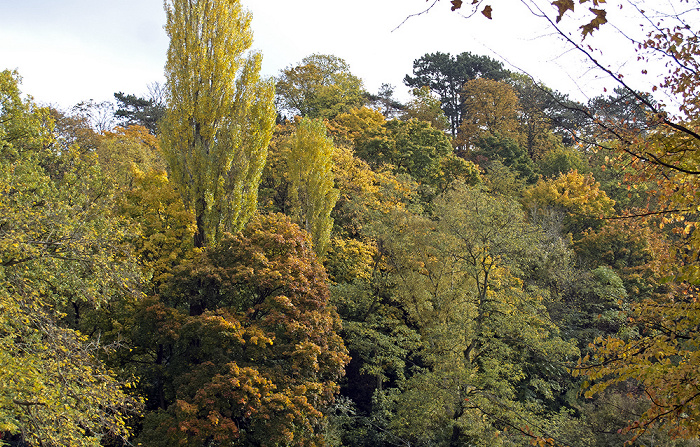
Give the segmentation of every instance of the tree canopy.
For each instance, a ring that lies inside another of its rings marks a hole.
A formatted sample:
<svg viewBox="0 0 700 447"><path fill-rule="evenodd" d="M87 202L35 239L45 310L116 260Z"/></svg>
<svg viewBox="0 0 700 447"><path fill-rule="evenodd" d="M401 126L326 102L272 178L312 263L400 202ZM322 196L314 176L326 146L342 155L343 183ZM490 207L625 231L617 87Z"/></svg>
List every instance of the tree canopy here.
<svg viewBox="0 0 700 447"><path fill-rule="evenodd" d="M153 87L147 98L117 92L118 109L108 102L84 101L66 112L40 106L20 92L17 72L0 71L0 444L11 446L240 446L451 447L471 445L502 447L652 445L662 447L700 446L699 332L698 135L696 6L687 1L606 3L600 0L522 0L555 32L613 80L617 87L579 103L526 75L505 71L501 63L484 55L432 53L417 59L405 83L413 89L413 100L399 104L389 83L372 96L339 56L314 54L281 72L276 83L261 76L261 54L252 50L251 16L237 0L167 0L165 6L169 44L165 91ZM606 27L633 42L646 72L666 70L645 89L634 89L637 80L603 62L609 47L596 37ZM479 12L498 27L496 11L508 3L453 1L452 8ZM619 6L640 18L640 30L629 33L611 8Z"/></svg>
<svg viewBox="0 0 700 447"><path fill-rule="evenodd" d="M260 78L261 54L248 52L252 44L251 18L238 1L208 0L189 2L175 0L166 4L167 21L166 30L170 38L166 68L168 100L161 138L163 150L174 181L178 184L186 207L194 211L197 227L194 244L199 247L215 243L227 231L238 231L253 214L257 203L257 192L275 119L273 82Z"/></svg>

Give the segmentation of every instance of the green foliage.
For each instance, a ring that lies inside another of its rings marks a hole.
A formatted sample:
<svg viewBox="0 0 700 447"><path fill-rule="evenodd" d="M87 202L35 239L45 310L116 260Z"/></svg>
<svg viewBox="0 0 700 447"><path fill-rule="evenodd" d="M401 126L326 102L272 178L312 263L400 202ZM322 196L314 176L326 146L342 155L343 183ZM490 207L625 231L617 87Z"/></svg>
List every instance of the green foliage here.
<svg viewBox="0 0 700 447"><path fill-rule="evenodd" d="M287 122L277 126L270 146L268 160L262 180L260 197L261 209L270 212L281 212L288 215L311 235L314 246L314 250L319 257L323 257L327 247L333 225L332 211L339 197L339 191L334 187L336 172L334 161L337 150L327 132L326 126L322 121L305 118L298 118L295 123Z"/></svg>
<svg viewBox="0 0 700 447"><path fill-rule="evenodd" d="M413 99L407 104L401 115L402 120L409 120L414 119L430 123L433 128L443 131L447 131L450 124L445 114L442 110L440 100L433 94L428 86L423 86L412 90Z"/></svg>
<svg viewBox="0 0 700 447"><path fill-rule="evenodd" d="M521 136L521 143L533 160L538 160L551 151L561 149L563 137L570 139L570 135L558 135L554 133L577 128L574 126L564 125L565 118L572 114L570 100L560 93L552 90L544 85L536 83L531 77L517 73L512 73L509 80L518 95L519 112L518 125Z"/></svg>
<svg viewBox="0 0 700 447"><path fill-rule="evenodd" d="M484 78L498 80L508 77L509 72L503 68L502 64L486 56L479 56L466 52L454 56L445 53L438 52L426 54L413 62L413 77L406 75L404 82L408 87L417 88L426 86L440 98L443 110L450 122L450 130L454 138L462 122L464 111L462 105L461 92L464 85L467 81L478 78Z"/></svg>
<svg viewBox="0 0 700 447"><path fill-rule="evenodd" d="M521 197L522 193L526 186L525 179L522 178L517 171L503 164L500 160L496 159L490 163L486 171L483 176L485 186L494 194L514 198Z"/></svg>
<svg viewBox="0 0 700 447"><path fill-rule="evenodd" d="M127 438L131 430L126 424L128 413L137 411L139 403L124 392L123 387L98 359L102 349L98 340L91 340L65 324L63 310L82 306L99 307L133 287L137 279L125 242L130 226L126 221L112 215L113 197L100 171L95 154L84 153L74 145L66 147L53 139L53 123L47 110L37 108L29 101L20 100L17 75L4 70L0 75L0 362L0 431L18 435L30 445L59 445L98 446L103 437Z"/></svg>
<svg viewBox="0 0 700 447"><path fill-rule="evenodd" d="M506 136L496 133L477 140L472 156L476 160L478 164L488 169L491 163L498 161L518 174L521 179L530 184L535 183L539 177L536 173L536 166L524 149L520 147L516 141Z"/></svg>
<svg viewBox="0 0 700 447"><path fill-rule="evenodd" d="M122 126L126 127L134 125L144 126L152 135L156 135L158 131L158 126L165 113L165 106L163 98L151 95L151 98L144 98L131 94L126 94L122 92L116 92L114 96L119 106L113 115L119 119ZM157 89L152 93L163 93L161 89Z"/></svg>
<svg viewBox="0 0 700 447"><path fill-rule="evenodd" d="M542 176L549 179L560 176L574 170L584 174L589 171L588 162L578 150L574 148L559 147L547 152L537 161L537 165Z"/></svg>
<svg viewBox="0 0 700 447"><path fill-rule="evenodd" d="M117 93L123 123L147 125L111 129L111 103L81 102L71 114L40 108L20 96L16 72L0 72L0 439L13 445L90 446L136 443L151 446L293 445L420 446L611 445L625 441L641 445L698 446L700 419L698 405L700 241L698 230L699 153L697 38L687 12L660 17L637 48L644 61L652 53L673 62L657 86L679 99L675 118L648 94L633 91L619 75L614 93L580 105L485 56L433 53L419 58L406 82L415 97L406 107L394 101L390 85L369 96L341 58L315 54L280 72L276 98L271 81L260 78L261 55L252 51L251 17L237 0L167 0L167 94L153 90L151 100ZM607 21L603 0L580 0L595 8L580 30L584 38ZM574 14L574 0L555 0L558 20ZM275 99L283 115L303 115L273 127ZM165 96L168 101L160 142L154 137ZM492 6L478 1L471 6L490 19ZM255 214L261 180L260 207L267 215ZM147 413L137 420L143 398ZM569 361L583 354L576 368Z"/></svg>
<svg viewBox="0 0 700 447"><path fill-rule="evenodd" d="M178 186L186 207L194 211L197 227L194 244L199 247L215 244L226 231L239 231L256 209L258 187L264 166L275 117L272 81L260 79L261 54L247 52L252 45L251 18L238 1L218 0L200 0L193 2L175 0L166 2L167 25L166 30L171 39L166 67L167 88L169 92L166 114L162 127L161 145L171 172L171 179Z"/></svg>
<svg viewBox="0 0 700 447"><path fill-rule="evenodd" d="M600 184L600 188L605 191L608 196L616 202L616 210L621 214L631 213L636 214L661 205L665 201L663 188L656 180L644 177L643 171L628 154L614 154L606 150L600 150L588 155L588 170Z"/></svg>
<svg viewBox="0 0 700 447"><path fill-rule="evenodd" d="M365 96L362 85L362 81L351 73L349 66L343 59L330 55L313 54L304 58L297 66L287 68L282 70L276 84L278 107L293 116L298 115L310 118L332 119L339 114L348 112L352 108L364 106Z"/></svg>
<svg viewBox="0 0 700 447"><path fill-rule="evenodd" d="M453 153L449 138L441 131L432 127L428 122L413 119L408 121L394 120L387 121L379 114L368 109L355 109L349 113L338 116L333 124L341 138L345 137L354 148L358 157L364 160L375 170L385 166L397 175L408 174L418 183L438 192L444 191L457 179L473 184L479 182L478 171L473 164L457 157Z"/></svg>
<svg viewBox="0 0 700 447"><path fill-rule="evenodd" d="M339 197L339 191L334 188L333 162L334 148L332 141L328 136L325 124L321 121L304 118L299 123L292 139L287 164L289 168L289 196L291 204L291 213L295 221L311 235L315 253L321 258L325 252L333 224L333 219L329 216Z"/></svg>
<svg viewBox="0 0 700 447"><path fill-rule="evenodd" d="M544 416L544 408L537 402L550 401L561 387L556 369L542 366L554 359L562 360L577 351L557 336L557 329L545 315L541 296L536 289L527 289L517 277L538 237L537 230L526 223L520 206L512 200L491 196L477 188L458 187L436 201L434 215L438 222L408 215L393 215L391 232L383 242L389 253L392 272L396 276L394 294L412 327L418 328L421 342L418 352L424 368L415 370L399 389L382 392L390 415L387 429L406 442L448 445L467 442L481 444L494 441L504 426L524 431L524 421L533 424Z"/></svg>

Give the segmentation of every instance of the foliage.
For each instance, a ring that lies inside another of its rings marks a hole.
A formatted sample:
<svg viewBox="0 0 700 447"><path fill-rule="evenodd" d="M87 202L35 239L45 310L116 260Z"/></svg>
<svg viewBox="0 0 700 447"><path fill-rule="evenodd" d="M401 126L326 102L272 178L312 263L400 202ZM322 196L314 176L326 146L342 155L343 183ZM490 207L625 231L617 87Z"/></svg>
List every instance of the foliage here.
<svg viewBox="0 0 700 447"><path fill-rule="evenodd" d="M368 100L367 105L371 108L379 111L383 115L388 118L393 118L402 113L407 107L395 98L394 97L395 87L389 84L383 83L376 95L366 93Z"/></svg>
<svg viewBox="0 0 700 447"><path fill-rule="evenodd" d="M159 152L157 139L144 127L138 125L134 125L127 128L117 127L113 131L105 132L100 139L96 152L103 172L119 186L127 189L133 187L134 177L134 169L146 172L153 170L165 170L165 163Z"/></svg>
<svg viewBox="0 0 700 447"><path fill-rule="evenodd" d="M260 79L261 54L255 53L246 55L252 44L251 15L243 10L239 1L219 0L200 0L192 2L176 0L166 3L167 22L166 29L170 39L166 69L167 87L169 92L166 116L162 125L161 145L171 173L171 179L178 187L186 207L194 211L197 228L195 247L215 244L226 231L239 231L255 211L258 188L275 119L272 81Z"/></svg>
<svg viewBox="0 0 700 447"><path fill-rule="evenodd" d="M127 439L132 430L127 424L128 413L138 413L140 403L126 394L123 387L131 387L134 383L122 383L116 380L98 359L105 348L75 331L56 324L61 316L48 310L50 302L36 293L27 292L20 294L3 276L0 291L0 364L0 379L3 384L0 390L0 432L19 433L27 445L65 445L98 447L102 438Z"/></svg>
<svg viewBox="0 0 700 447"><path fill-rule="evenodd" d="M665 299L645 300L633 306L632 322L637 326L640 335L629 340L615 336L597 339L594 355L584 357L574 373L583 373L590 379L595 381L587 391L587 395L593 395L611 386L631 379L639 383L642 393L648 398L650 406L639 418L631 423L629 428L636 431L636 436L657 425L668 430L673 437L694 438L698 436L698 396L695 370L699 360L697 342L698 310L693 287L684 287Z"/></svg>
<svg viewBox="0 0 700 447"><path fill-rule="evenodd" d="M366 161L375 170L385 166L395 174L408 174L417 182L439 192L444 191L454 180L461 179L470 183L478 182L478 171L474 165L455 156L448 137L441 131L432 127L428 122L413 119L408 121L394 120L386 121L378 112L367 109L355 109L348 113L339 115L333 123L340 140L346 139L353 146L358 157Z"/></svg>
<svg viewBox="0 0 700 447"><path fill-rule="evenodd" d="M414 119L430 123L433 128L443 131L447 131L450 125L446 115L442 110L439 98L432 94L428 86L423 86L412 90L413 99L407 105L401 115L402 120L407 120Z"/></svg>
<svg viewBox="0 0 700 447"><path fill-rule="evenodd" d="M698 217L699 132L697 9L680 0L620 5L639 18L639 30L627 34L603 0L527 0L527 6L616 83L612 92L580 104L485 56L432 53L419 58L404 82L415 90L408 106L399 105L387 83L370 96L342 58L315 54L281 72L276 97L270 80L260 78L260 55L251 51L250 17L237 0L169 0L165 3L170 40L167 95L155 85L148 99L117 93L121 123L146 125L113 129L112 104L84 101L68 113L43 109L20 97L16 73L0 73L0 432L11 445L288 445L406 446L411 445L610 445L627 441L638 445L697 446L700 435L697 285L700 281ZM603 60L611 48L589 37L604 25L626 34L645 73L663 70L646 92L632 88L638 78L614 71ZM452 0L453 10L471 8L491 19L492 2ZM155 138L164 97L169 105L160 142ZM569 375L564 367L580 352L583 357ZM260 183L260 207L267 215L254 215ZM273 134L274 100L281 108ZM135 419L145 398L145 418Z"/></svg>
<svg viewBox="0 0 700 447"><path fill-rule="evenodd" d="M306 234L283 215L257 216L238 236L227 235L217 247L206 249L194 259L177 269L169 290L160 301L156 297L146 306L141 306L142 318L153 321L158 345L148 343L140 347L145 352L169 352L168 359L160 367L152 385L165 389L151 391L152 395L164 394L164 406L146 419L142 439L155 445L206 444L320 445L324 417L321 410L332 401L347 358L343 342L337 333L340 321L328 301L328 290L322 266L316 261ZM140 328L146 337L149 327Z"/></svg>
<svg viewBox="0 0 700 447"><path fill-rule="evenodd" d="M589 169L587 161L578 149L567 147L559 147L547 152L538 160L537 164L540 172L544 178L549 179L554 178L574 170L583 174L587 173Z"/></svg>
<svg viewBox="0 0 700 447"><path fill-rule="evenodd" d="M128 127L134 125L144 126L152 135L156 135L158 131L158 126L165 113L165 101L158 86L152 90L149 98L139 97L133 94L126 94L122 92L114 93L114 97L117 101L118 107L113 115L120 120L120 124L124 127Z"/></svg>
<svg viewBox="0 0 700 447"><path fill-rule="evenodd" d="M525 148L526 136L521 132L520 119L522 115L518 97L514 88L510 84L489 79L480 78L465 82L462 93L462 103L465 114L454 143L460 150L461 156L474 161L482 167L487 169L491 162L498 161L518 172L528 183L533 183L538 179L535 173L536 167Z"/></svg>
<svg viewBox="0 0 700 447"><path fill-rule="evenodd" d="M392 228L384 241L395 280L394 295L405 315L409 327L415 327L420 336L419 357L415 361L423 368L413 368L412 373L399 387L376 393L383 400L388 416L387 429L404 442L449 445L464 443L482 444L495 442L504 427L528 437L525 424L534 424L544 416L540 401L552 399L559 387L556 368L543 368L544 363L573 354L575 349L557 337L557 328L544 316L541 297L536 290L528 290L517 277L537 236L536 229L528 225L518 204L508 199L490 196L479 189L461 186L437 200L434 214L438 222L408 215L392 215Z"/></svg>
<svg viewBox="0 0 700 447"><path fill-rule="evenodd" d="M378 152L371 152L358 148L359 155L366 160L376 163L388 163L394 167L394 172L399 174L403 173L411 175L418 183L431 186L440 192L447 188L456 178L461 178L468 182L473 183L477 181L478 176L476 167L466 161L466 163L454 156L449 140L444 133L431 127L428 123L416 121L405 122L394 120L386 123L385 127L391 140L387 146L378 148Z"/></svg>
<svg viewBox="0 0 700 447"><path fill-rule="evenodd" d="M540 83L536 83L531 77L522 74L512 73L509 80L518 95L519 111L519 130L522 136L522 143L530 157L534 160L538 160L551 151L561 147L562 141L570 138L570 131L562 135L562 125L565 117L571 114L570 105L571 101L562 94L551 89ZM569 130L574 126L569 125Z"/></svg>
<svg viewBox="0 0 700 447"><path fill-rule="evenodd" d="M340 147L335 153L334 165L336 184L340 192L340 195L333 214L336 227L342 227L342 233L354 238L361 237L376 218L387 213L396 208L402 209L408 207L417 200L416 193L416 185L408 179L395 177L392 173L382 170L374 172L367 163L354 155L351 150Z"/></svg>
<svg viewBox="0 0 700 447"><path fill-rule="evenodd" d="M385 144L382 141L387 139L386 132L384 127L387 120L379 111L366 107L354 108L345 113L341 113L329 122L329 127L335 142L342 145L355 148Z"/></svg>
<svg viewBox="0 0 700 447"><path fill-rule="evenodd" d="M602 224L601 219L612 214L615 203L600 187L591 174L583 175L574 170L550 180L541 180L524 192L523 202L532 212L549 208L558 209L566 213L565 231L572 233L575 237L588 228L598 228Z"/></svg>
<svg viewBox="0 0 700 447"><path fill-rule="evenodd" d="M488 170L493 162L499 162L511 169L518 174L520 178L530 184L534 183L539 177L536 173L537 167L521 146L514 140L506 136L497 133L479 138L476 142L470 158L476 160L479 165Z"/></svg>
<svg viewBox="0 0 700 447"><path fill-rule="evenodd" d="M335 175L334 160L337 150L332 139L327 134L327 128L323 121L297 117L294 123L287 121L283 124L278 124L270 144L268 162L265 168L261 185L260 204L261 210L285 213L310 234L317 256L322 257L327 247L333 225L332 211L338 199L339 193L334 186Z"/></svg>
<svg viewBox="0 0 700 447"><path fill-rule="evenodd" d="M417 88L426 86L440 98L443 110L450 122L450 128L452 136L456 136L464 115L461 94L462 88L467 81L479 78L499 80L506 78L510 74L503 67L501 63L486 56L479 56L466 52L454 56L445 53L438 52L426 54L413 62L413 76L406 75L404 82L408 87Z"/></svg>
<svg viewBox="0 0 700 447"><path fill-rule="evenodd" d="M326 250L334 220L330 216L331 212L337 201L339 194L338 190L334 188L333 163L334 148L332 141L326 134L327 130L325 124L319 120L311 120L304 118L299 123L291 142L291 146L287 163L289 167L289 196L291 204L291 213L295 221L311 235L314 251L321 258Z"/></svg>
<svg viewBox="0 0 700 447"><path fill-rule="evenodd" d="M608 221L599 231L587 230L574 245L579 264L585 268L593 268L597 265L607 265L614 269L622 279L629 294L635 301L666 293L663 276L666 266L673 263L672 247L670 241L652 221L626 218Z"/></svg>
<svg viewBox="0 0 700 447"><path fill-rule="evenodd" d="M22 440L32 445L59 445L98 446L105 435L125 439L132 430L125 424L129 413L138 410L138 401L128 396L123 389L124 384L116 380L98 359L102 348L98 340L90 340L79 332L67 326L62 310L78 308L82 305L98 307L132 288L137 278L124 240L130 228L129 223L112 215L113 198L102 176L94 154L84 153L74 145L66 146L54 139L53 122L48 111L20 98L17 74L5 70L0 75L0 308L0 431L21 435Z"/></svg>
<svg viewBox="0 0 700 447"><path fill-rule="evenodd" d="M298 65L284 69L277 80L277 97L278 107L292 116L298 114L304 117L332 119L340 113L348 112L351 108L363 106L365 102L362 81L351 73L349 66L343 59L330 55L313 54L304 58Z"/></svg>
<svg viewBox="0 0 700 447"><path fill-rule="evenodd" d="M133 220L138 226L130 240L135 255L141 266L144 277L148 279L148 285L154 293L160 291L172 275L172 269L193 255L193 236L196 230L193 213L186 211L180 197L164 171L151 170L146 173L134 168L133 175L133 188L123 194L118 204L119 212Z"/></svg>
<svg viewBox="0 0 700 447"><path fill-rule="evenodd" d="M481 138L496 134L512 139L520 144L521 136L519 130L518 117L520 109L517 95L514 89L509 84L489 79L480 78L470 80L465 83L461 92L462 109L464 114L456 139L456 145L468 150L473 149L476 142Z"/></svg>

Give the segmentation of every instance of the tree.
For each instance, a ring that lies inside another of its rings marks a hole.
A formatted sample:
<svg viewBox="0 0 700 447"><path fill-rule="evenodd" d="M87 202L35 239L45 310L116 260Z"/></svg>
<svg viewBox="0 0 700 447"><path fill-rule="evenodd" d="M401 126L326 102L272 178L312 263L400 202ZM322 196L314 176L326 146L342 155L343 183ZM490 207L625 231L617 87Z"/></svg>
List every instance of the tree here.
<svg viewBox="0 0 700 447"><path fill-rule="evenodd" d="M310 118L321 118L332 119L340 113L346 112L355 107L362 107L366 100L362 85L362 81L351 73L349 65L343 59L330 55L313 54L304 58L297 66L287 68L282 71L277 81L277 100L279 109L290 115L299 115Z"/></svg>
<svg viewBox="0 0 700 447"><path fill-rule="evenodd" d="M158 142L155 136L144 127L139 125L132 125L127 128L117 127L112 131L104 133L101 137L96 150L99 162L104 173L120 187L129 190L133 185L135 172L163 171L167 168L158 148Z"/></svg>
<svg viewBox="0 0 700 447"><path fill-rule="evenodd" d="M191 258L193 249L193 236L196 230L192 213L185 210L179 195L169 180L165 171L151 170L144 172L139 169L133 169L132 188L123 193L118 202L118 211L135 222L137 227L129 240L141 267L144 277L149 280L141 286L144 293L159 293L171 276L175 267Z"/></svg>
<svg viewBox="0 0 700 447"><path fill-rule="evenodd" d="M522 136L522 144L532 160L538 160L551 151L562 147L562 141L565 137L570 139L569 135L561 135L561 131L566 129L558 129L561 125L562 118L572 113L567 108L567 101L563 95L548 88L544 85L536 83L531 77L515 73L509 78L518 96L519 111L518 115L519 131ZM555 134L554 130L559 131L559 135Z"/></svg>
<svg viewBox="0 0 700 447"><path fill-rule="evenodd" d="M68 445L98 447L102 438L126 439L132 430L127 425L128 417L138 411L140 404L124 390L131 382L119 382L99 359L108 348L78 332L82 308L104 306L114 298L132 292L138 279L125 241L130 223L111 214L114 204L112 192L100 171L96 155L57 141L49 111L21 99L17 73L2 71L0 75L0 310L0 433L28 445Z"/></svg>
<svg viewBox="0 0 700 447"><path fill-rule="evenodd" d="M462 106L461 93L463 87L466 82L477 78L484 78L498 80L506 78L509 74L503 67L501 63L486 56L479 56L466 52L455 56L439 52L427 54L413 62L413 77L406 75L404 82L408 87L417 88L427 86L433 92L439 96L445 115L449 118L452 137L456 136L464 113Z"/></svg>
<svg viewBox="0 0 700 447"><path fill-rule="evenodd" d="M648 299L633 305L631 319L639 335L628 339L615 335L595 339L595 353L582 359L573 373L585 375L592 381L585 395L592 396L620 383L632 379L639 384L638 393L647 398L650 404L642 414L628 425L628 429L635 432L634 439L655 427L660 427L670 432L673 437L696 439L698 435L698 384L695 372L698 364L697 332L699 311L693 287L681 286L663 299Z"/></svg>
<svg viewBox="0 0 700 447"><path fill-rule="evenodd" d="M479 181L477 169L472 163L459 158L454 155L449 139L443 132L432 127L429 122L413 119L406 121L394 119L387 122L379 112L365 108L353 110L346 114L339 115L332 124L340 138L348 139L358 157L364 160L374 169L379 169L385 165L395 174L408 174L419 184L434 189L426 194L426 198L436 191L444 191L454 180L459 179L473 184Z"/></svg>
<svg viewBox="0 0 700 447"><path fill-rule="evenodd" d="M565 222L565 232L571 232L576 239L588 228L598 229L602 224L602 217L611 216L614 211L615 201L609 198L591 174L583 175L574 170L548 180L541 180L524 192L523 202L533 215L546 210L551 209L566 213Z"/></svg>
<svg viewBox="0 0 700 447"><path fill-rule="evenodd" d="M275 119L273 81L260 79L261 54L247 53L252 44L251 17L237 0L200 0L194 1L174 0L166 2L167 30L170 40L166 70L168 101L161 139L164 155L169 165L173 182L178 185L186 207L194 211L197 227L194 240L197 247L215 244L226 231L238 231L253 214L257 201L257 192Z"/></svg>
<svg viewBox="0 0 700 447"><path fill-rule="evenodd" d="M514 89L509 84L488 79L474 79L466 82L463 87L461 94L463 117L456 139L456 145L462 147L466 150L472 150L477 140L481 138L496 134L513 140L518 144L522 141L518 122L520 109L517 95Z"/></svg>
<svg viewBox="0 0 700 447"><path fill-rule="evenodd" d="M513 139L498 133L480 137L475 143L475 146L469 158L473 159L483 168L488 170L494 162L499 162L516 172L523 180L530 184L534 183L539 177L536 173L536 166L525 150Z"/></svg>
<svg viewBox="0 0 700 447"><path fill-rule="evenodd" d="M312 239L315 253L321 258L326 250L333 224L333 219L329 216L339 197L339 191L334 188L333 159L335 149L331 139L326 135L327 131L325 125L322 121L303 118L299 124L291 142L291 148L288 161L290 182L290 199L292 203L292 215L296 222L310 234Z"/></svg>
<svg viewBox="0 0 700 447"><path fill-rule="evenodd" d="M383 82L377 94L368 94L368 106L377 110L383 115L388 118L393 118L400 114L404 110L406 106L398 101L393 95L395 90L394 86Z"/></svg>
<svg viewBox="0 0 700 447"><path fill-rule="evenodd" d="M404 318L407 326L419 333L419 344L409 356L415 367L402 369L406 377L391 388L376 390L375 401L387 420L385 428L391 435L386 440L399 439L403 444L458 445L499 445L502 438L523 442L521 436L544 436L548 433L541 424L546 417L546 407L551 404L560 385L561 367L551 367L552 363L576 352L572 344L562 341L543 307L542 292L535 287L526 287L518 275L527 264L540 236L537 229L527 223L520 205L511 199L491 195L478 188L458 185L436 201L432 220L405 213L393 213L382 243L391 269L393 288L388 291L399 309L394 315ZM527 424L537 433L528 432Z"/></svg>
<svg viewBox="0 0 700 447"><path fill-rule="evenodd" d="M80 102L71 108L71 115L87 124L93 130L100 134L113 128L115 124L114 107L113 103L106 101L98 103L92 100Z"/></svg>
<svg viewBox="0 0 700 447"><path fill-rule="evenodd" d="M436 129L448 132L450 124L445 114L442 110L439 98L435 97L427 86L423 86L412 90L413 99L407 104L400 118L404 120L416 119L420 121L424 121L430 123Z"/></svg>
<svg viewBox="0 0 700 447"><path fill-rule="evenodd" d="M132 362L149 365L144 389L152 399L146 403L152 411L147 415L139 441L157 446L198 445L320 445L325 416L322 411L329 405L338 389L337 383L348 360L343 342L338 333L340 329L338 316L329 304L329 292L324 271L311 249L307 234L280 213L256 217L237 235L227 234L216 247L206 248L190 262L183 263L175 272L168 289L160 296L150 298L138 306L136 318L140 321L133 333L135 347Z"/></svg>
<svg viewBox="0 0 700 447"><path fill-rule="evenodd" d="M386 117L376 110L366 107L352 109L347 112L340 114L329 122L329 127L334 140L339 144L350 147L359 148L369 145L378 144L387 138L384 126L387 121Z"/></svg>
<svg viewBox="0 0 700 447"><path fill-rule="evenodd" d="M158 84L154 84L148 97L139 97L133 94L126 94L122 92L113 93L118 104L114 116L119 119L122 126L140 125L148 129L151 134L156 135L158 132L158 126L165 113L166 103L162 86Z"/></svg>
<svg viewBox="0 0 700 447"><path fill-rule="evenodd" d="M547 152L537 163L539 170L543 177L548 178L553 178L570 171L575 170L581 173L586 173L590 169L586 160L581 152L575 148L567 148L562 146Z"/></svg>

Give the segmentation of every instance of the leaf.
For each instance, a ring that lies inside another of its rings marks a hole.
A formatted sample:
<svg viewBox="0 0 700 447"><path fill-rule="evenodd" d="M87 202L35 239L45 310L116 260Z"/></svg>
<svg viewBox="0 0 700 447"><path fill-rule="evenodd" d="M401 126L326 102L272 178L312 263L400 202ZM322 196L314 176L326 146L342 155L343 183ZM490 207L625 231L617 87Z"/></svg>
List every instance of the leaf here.
<svg viewBox="0 0 700 447"><path fill-rule="evenodd" d="M555 22L559 23L564 14L569 10L574 11L574 4L573 0L556 0L551 3L558 8L558 15Z"/></svg>
<svg viewBox="0 0 700 447"><path fill-rule="evenodd" d="M607 23L606 14L606 10L590 8L588 9L596 15L596 16L591 22L585 25L581 26L583 38L585 38L587 34L592 34L593 30L599 29L600 25Z"/></svg>
<svg viewBox="0 0 700 447"><path fill-rule="evenodd" d="M483 10L482 13L483 15L489 19L492 19L492 8L490 5L486 5Z"/></svg>
<svg viewBox="0 0 700 447"><path fill-rule="evenodd" d="M461 1L463 0L452 0L451 3L452 5L451 10L454 11L461 8L463 2Z"/></svg>

